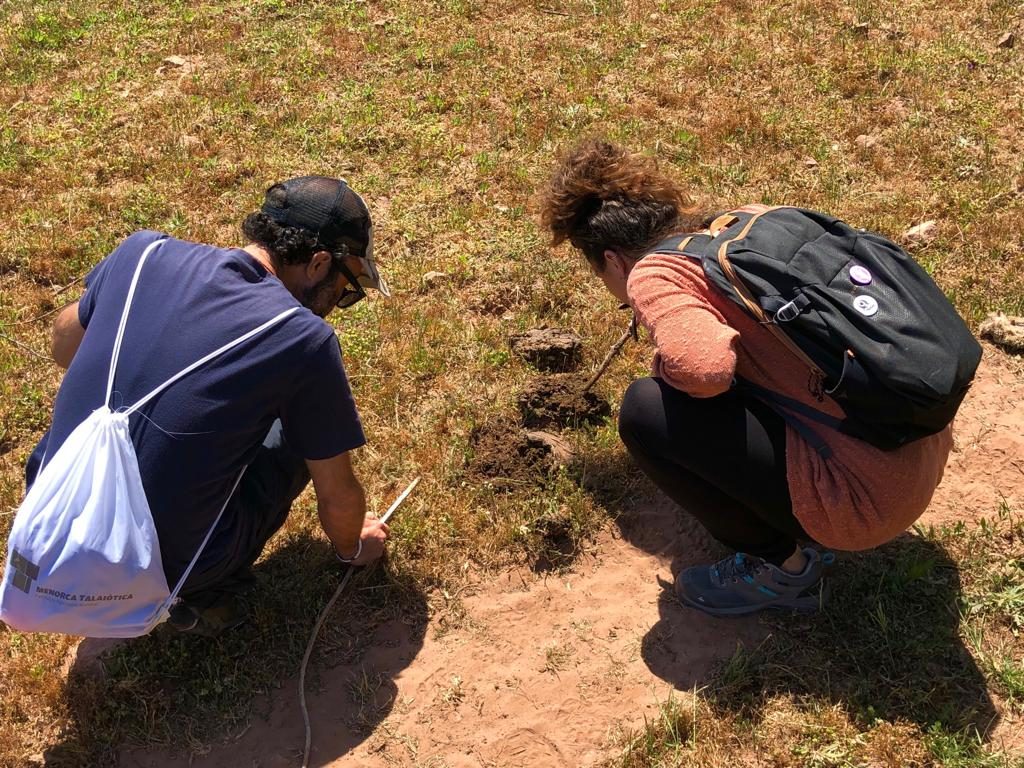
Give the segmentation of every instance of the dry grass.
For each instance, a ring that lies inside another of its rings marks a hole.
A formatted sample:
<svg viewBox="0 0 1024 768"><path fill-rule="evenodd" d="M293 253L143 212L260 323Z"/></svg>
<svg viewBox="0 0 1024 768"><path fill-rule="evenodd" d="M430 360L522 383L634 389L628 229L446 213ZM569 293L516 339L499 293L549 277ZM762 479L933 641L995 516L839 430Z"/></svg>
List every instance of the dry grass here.
<svg viewBox="0 0 1024 768"><path fill-rule="evenodd" d="M548 250L529 203L559 149L590 133L603 133L656 155L708 203L785 202L823 208L894 236L924 219L938 220L937 237L914 251L974 323L990 310L1024 313L1020 49L997 49L999 35L1022 24L1019 3L1004 0L956 3L805 0L782 4L736 0L565 0L550 3L462 0L139 2L0 2L0 222L0 537L20 498L23 461L46 426L59 372L35 354L47 346L47 320L32 320L78 294L74 281L126 234L143 226L202 241L237 244L237 224L272 180L306 171L345 175L368 196L379 228L381 258L398 296L392 303L370 301L335 319L371 443L357 461L378 510L416 473L426 478L396 524L395 547L366 620L383 620L396 596L424 613L432 586L457 582L465 567L489 568L525 558L543 547L541 520L570 520L573 537L584 538L606 519L603 500L624 490L626 468L611 425L579 431L575 437L586 463L535 486L502 493L468 480L464 471L472 428L513 410L514 393L532 373L507 353L507 336L541 322L572 327L588 340L586 364L595 365L624 322L572 255ZM104 744L200 739L242 718L254 693L293 669L317 609L336 583L307 498L267 553L254 624L242 638L199 649L172 638L150 638L123 654L106 688L70 691L60 670L68 641L0 632L0 765L19 765L60 743L75 766L100 759ZM633 346L598 388L612 399L645 364L646 351ZM306 597L289 601L278 584L295 561L306 567L290 586ZM328 628L328 648L348 648L345 627ZM450 279L427 288L423 274L444 271Z"/></svg>

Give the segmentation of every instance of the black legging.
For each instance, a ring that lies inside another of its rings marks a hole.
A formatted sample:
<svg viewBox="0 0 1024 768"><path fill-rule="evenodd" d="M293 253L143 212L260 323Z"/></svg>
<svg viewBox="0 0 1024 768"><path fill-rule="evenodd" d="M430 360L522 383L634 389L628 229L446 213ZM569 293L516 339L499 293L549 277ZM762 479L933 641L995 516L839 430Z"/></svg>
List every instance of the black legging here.
<svg viewBox="0 0 1024 768"><path fill-rule="evenodd" d="M664 493L697 519L720 542L733 549L763 558L777 565L793 554L797 540L809 538L793 514L786 474L785 421L761 402L734 390L712 398L695 398L675 389L660 379L647 378L634 381L625 393L619 416L619 434L636 462Z"/></svg>

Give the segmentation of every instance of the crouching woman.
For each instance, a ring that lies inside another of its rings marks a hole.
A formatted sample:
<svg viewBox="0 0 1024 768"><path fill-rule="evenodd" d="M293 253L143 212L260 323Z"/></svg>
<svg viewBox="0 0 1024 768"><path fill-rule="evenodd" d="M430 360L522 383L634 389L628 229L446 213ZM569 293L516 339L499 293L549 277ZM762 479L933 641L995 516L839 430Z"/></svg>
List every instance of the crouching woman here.
<svg viewBox="0 0 1024 768"><path fill-rule="evenodd" d="M941 478L952 440L949 428L889 451L816 423L804 430L792 414L786 419L747 390L733 386L737 378L839 418L843 411L827 397L821 403L808 391L808 368L776 337L706 280L700 264L681 255L656 252L656 245L674 234L709 233L710 216L694 207L685 192L649 160L600 140L581 145L562 160L545 192L542 217L556 245L568 239L615 298L630 305L656 347L652 377L634 381L626 391L619 414L619 433L633 459L658 487L735 553L715 564L687 568L676 577L675 591L683 603L714 615L738 615L774 606L814 610L823 600L823 572L831 557L805 541L842 551L874 548L900 534L922 514ZM812 430L824 445L807 442Z"/></svg>

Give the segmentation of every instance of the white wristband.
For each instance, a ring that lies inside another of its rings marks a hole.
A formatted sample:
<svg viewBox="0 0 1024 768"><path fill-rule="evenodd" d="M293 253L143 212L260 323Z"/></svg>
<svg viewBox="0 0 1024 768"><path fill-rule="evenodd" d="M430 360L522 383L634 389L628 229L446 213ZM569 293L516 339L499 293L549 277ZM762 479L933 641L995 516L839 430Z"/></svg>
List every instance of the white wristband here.
<svg viewBox="0 0 1024 768"><path fill-rule="evenodd" d="M340 562L347 564L351 564L360 557L363 548L362 539L359 538L356 553L350 558L344 558L335 548L335 555Z"/></svg>

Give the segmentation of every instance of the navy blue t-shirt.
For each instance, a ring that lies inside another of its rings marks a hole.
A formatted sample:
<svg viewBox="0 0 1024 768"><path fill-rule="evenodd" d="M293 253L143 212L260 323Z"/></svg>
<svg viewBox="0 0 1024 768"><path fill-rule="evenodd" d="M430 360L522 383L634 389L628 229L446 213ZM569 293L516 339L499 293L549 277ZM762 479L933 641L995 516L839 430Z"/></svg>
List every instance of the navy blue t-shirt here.
<svg viewBox="0 0 1024 768"><path fill-rule="evenodd" d="M160 540L164 568L172 589L226 500L241 469L253 459L275 419L280 419L288 445L305 459L326 459L363 445L366 441L343 367L339 344L331 326L298 303L282 283L246 252L168 238L150 254L142 268L126 326L110 404L113 409L131 405L188 365L290 308L300 306L297 312L179 380L130 417L130 429L143 484ZM57 393L51 429L36 449L27 471L31 483L42 455L52 456L79 423L103 403L113 345L131 280L144 248L163 235L145 230L131 235L89 273L78 314L86 333ZM216 562L221 553L211 549L220 537L213 538L199 563ZM219 531L233 523L222 520Z"/></svg>

